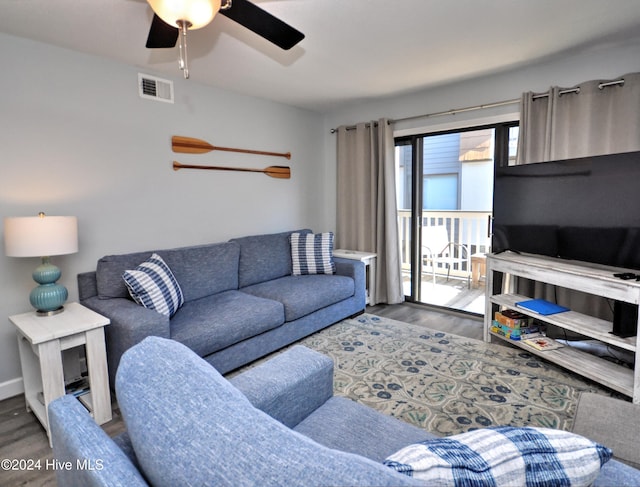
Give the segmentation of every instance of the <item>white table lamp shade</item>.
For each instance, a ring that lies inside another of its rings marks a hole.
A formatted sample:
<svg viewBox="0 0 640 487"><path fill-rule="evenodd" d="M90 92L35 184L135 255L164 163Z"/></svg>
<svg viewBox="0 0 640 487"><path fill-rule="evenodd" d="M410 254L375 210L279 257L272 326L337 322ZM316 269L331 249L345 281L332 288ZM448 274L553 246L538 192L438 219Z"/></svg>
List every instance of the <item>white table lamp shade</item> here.
<svg viewBox="0 0 640 487"><path fill-rule="evenodd" d="M77 218L72 216L36 216L32 217L7 217L4 221L5 254L9 257L39 257L61 255L74 253L78 251L78 241Z"/></svg>
<svg viewBox="0 0 640 487"><path fill-rule="evenodd" d="M30 303L36 308L38 316L49 316L63 311L68 292L66 288L56 282L62 276L59 268L50 262L49 257L54 256L74 253L78 251L78 241L77 218L69 216L48 216L41 213L34 217L7 217L4 221L4 232L5 252L8 257L42 257L42 263L34 270L32 277L39 285L30 292Z"/></svg>

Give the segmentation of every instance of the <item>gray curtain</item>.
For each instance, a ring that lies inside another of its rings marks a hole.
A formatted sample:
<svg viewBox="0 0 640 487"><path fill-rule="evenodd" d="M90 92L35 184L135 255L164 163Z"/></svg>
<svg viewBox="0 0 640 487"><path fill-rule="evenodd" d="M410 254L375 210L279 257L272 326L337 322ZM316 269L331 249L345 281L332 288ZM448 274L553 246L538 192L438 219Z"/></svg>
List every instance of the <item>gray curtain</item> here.
<svg viewBox="0 0 640 487"><path fill-rule="evenodd" d="M393 132L386 118L375 122L357 124L355 128L339 127L337 131L337 213L336 248L373 252L377 254L377 269L375 287L376 301L390 304L399 303L404 300L402 285L396 194L394 148Z"/></svg>
<svg viewBox="0 0 640 487"><path fill-rule="evenodd" d="M521 102L521 116L517 160L517 164L523 164L640 150L640 73L633 73L611 80L592 80L570 88L552 87L547 94L524 93ZM605 299L571 290L520 279L518 283L518 290L523 294L559 302L572 309L590 315L610 320L614 317L610 303ZM622 79L623 83L607 84ZM563 333L555 337L564 338Z"/></svg>
<svg viewBox="0 0 640 487"><path fill-rule="evenodd" d="M524 93L521 100L521 115L517 162L521 164L640 150L640 73L631 73L612 80L592 80L570 88L552 87L547 94ZM606 84L624 79L624 83Z"/></svg>

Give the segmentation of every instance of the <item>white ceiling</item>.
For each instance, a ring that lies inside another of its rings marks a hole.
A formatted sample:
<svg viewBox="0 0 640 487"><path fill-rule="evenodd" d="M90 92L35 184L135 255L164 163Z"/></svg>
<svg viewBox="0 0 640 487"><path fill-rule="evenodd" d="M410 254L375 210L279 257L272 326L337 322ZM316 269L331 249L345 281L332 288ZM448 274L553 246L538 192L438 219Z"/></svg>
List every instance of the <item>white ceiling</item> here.
<svg viewBox="0 0 640 487"><path fill-rule="evenodd" d="M304 33L307 37L290 51L283 51L220 14L205 28L190 32L188 37L191 81L320 111L327 111L346 102L395 95L497 72L604 43L620 42L640 33L640 0L253 0L256 4ZM0 32L28 38L138 66L145 73L180 77L177 65L178 48L154 50L144 48L153 12L144 0L0 0Z"/></svg>

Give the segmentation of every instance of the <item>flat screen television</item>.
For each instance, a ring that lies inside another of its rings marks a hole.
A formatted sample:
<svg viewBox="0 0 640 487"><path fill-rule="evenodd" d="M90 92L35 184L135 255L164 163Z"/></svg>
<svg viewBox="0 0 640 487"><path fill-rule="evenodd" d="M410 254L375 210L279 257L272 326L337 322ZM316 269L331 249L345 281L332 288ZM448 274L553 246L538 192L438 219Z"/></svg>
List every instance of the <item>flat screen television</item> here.
<svg viewBox="0 0 640 487"><path fill-rule="evenodd" d="M494 201L492 231L492 251L499 252L507 250L537 254L626 268L640 270L640 151L495 168ZM636 316L638 307L632 306ZM635 319L633 329L635 335Z"/></svg>
<svg viewBox="0 0 640 487"><path fill-rule="evenodd" d="M496 251L510 250L542 254L640 270L640 152L625 153L495 168L492 249Z"/></svg>

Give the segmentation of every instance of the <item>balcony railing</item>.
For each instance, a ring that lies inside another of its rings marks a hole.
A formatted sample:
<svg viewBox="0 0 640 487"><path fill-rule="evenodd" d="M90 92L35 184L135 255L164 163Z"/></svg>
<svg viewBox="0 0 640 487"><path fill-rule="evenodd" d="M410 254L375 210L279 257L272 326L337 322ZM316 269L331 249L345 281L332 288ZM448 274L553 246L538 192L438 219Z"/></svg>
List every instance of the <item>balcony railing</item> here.
<svg viewBox="0 0 640 487"><path fill-rule="evenodd" d="M486 253L490 251L490 238L488 234L488 222L492 212L474 211L422 211L422 226L428 226L443 225L448 229L450 241L468 248L471 255L478 253ZM409 272L411 268L411 210L398 210L402 267L403 271ZM452 276L467 277L471 271L468 261L461 264L455 264L450 271ZM441 270L446 274L446 269ZM436 272L441 271L437 268Z"/></svg>

